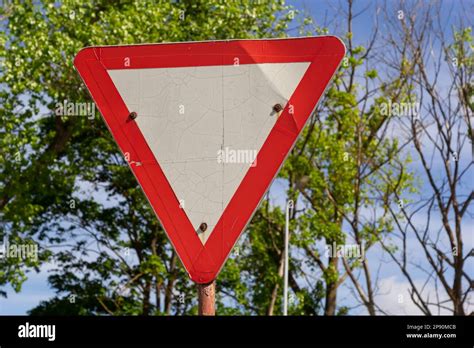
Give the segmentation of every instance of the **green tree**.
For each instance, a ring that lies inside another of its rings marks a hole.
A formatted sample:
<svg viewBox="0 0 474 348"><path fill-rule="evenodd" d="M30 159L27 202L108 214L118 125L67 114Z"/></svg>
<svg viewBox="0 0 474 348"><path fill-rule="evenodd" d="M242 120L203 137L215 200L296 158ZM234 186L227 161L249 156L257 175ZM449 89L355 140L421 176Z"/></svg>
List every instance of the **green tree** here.
<svg viewBox="0 0 474 348"><path fill-rule="evenodd" d="M346 43L347 55L334 79L284 165L278 179L280 186L286 187L286 200L292 200L296 203L291 215L291 220L289 285L291 290L290 313L308 315L342 315L348 313L348 308L337 303L337 291L347 279L355 290L355 297L372 316L378 313L375 297L376 283L368 260L329 253L325 246L357 244L367 253L382 238L393 231L393 220L390 213L404 195L412 189L413 176L405 169L411 158L402 155L403 148L407 145L390 136L388 131L393 125L393 119L379 107L391 101L403 101L409 94L405 76L401 74L380 79L379 70L371 68L373 43L378 39L376 29L366 46L355 44L351 30L353 17L352 1L348 1L338 13L346 13L342 24L337 22L334 26ZM282 286L284 239L284 213L278 204L271 204L271 199L267 199L257 212L246 234L244 257L238 258L236 269L246 270L245 277L235 278L253 286L250 290L241 284L242 292L232 294L238 299L247 298L247 308L258 314L282 314ZM330 30L313 26L311 20L305 20L302 35L327 34Z"/></svg>

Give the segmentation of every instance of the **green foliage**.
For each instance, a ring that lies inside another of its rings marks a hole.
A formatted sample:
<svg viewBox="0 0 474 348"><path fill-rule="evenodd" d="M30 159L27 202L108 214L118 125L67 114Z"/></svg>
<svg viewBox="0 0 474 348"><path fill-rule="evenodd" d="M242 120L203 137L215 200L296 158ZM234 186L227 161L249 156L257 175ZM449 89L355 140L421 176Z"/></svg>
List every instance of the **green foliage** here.
<svg viewBox="0 0 474 348"><path fill-rule="evenodd" d="M366 49L357 45L348 54L347 66L343 64L327 91L323 100L286 161L279 175L279 181L288 184L287 197L297 202L298 213L293 214L291 224L291 244L295 249L291 255L290 274L293 279L289 289L295 298L294 307L290 306L290 312L305 315L322 314L322 304L330 288L337 289L345 272L340 263L340 258L326 255L325 245L360 244L367 250L394 229L387 213L390 207L396 206L398 196L413 188L411 174L404 169L410 158L401 158L399 141L381 134L390 122L390 117L381 113L379 105L387 102L399 91L398 101L405 101L410 91L396 80L369 100L366 108L360 101L368 92L365 87L359 85L351 77L358 74L374 81L379 75L376 69L364 70ZM283 247L284 213L277 207L271 207L268 201L264 201L248 230L250 248L248 254L238 262L256 282L253 302L265 306L256 313L260 313L269 308L273 290L277 291L275 313L281 313L282 282L279 274L280 258ZM360 213L369 209L383 212L383 217L368 218L369 214ZM355 271L363 265L358 259L348 258L349 265ZM343 315L348 313L348 307L340 305L332 314ZM352 39L352 33L348 33L347 40Z"/></svg>

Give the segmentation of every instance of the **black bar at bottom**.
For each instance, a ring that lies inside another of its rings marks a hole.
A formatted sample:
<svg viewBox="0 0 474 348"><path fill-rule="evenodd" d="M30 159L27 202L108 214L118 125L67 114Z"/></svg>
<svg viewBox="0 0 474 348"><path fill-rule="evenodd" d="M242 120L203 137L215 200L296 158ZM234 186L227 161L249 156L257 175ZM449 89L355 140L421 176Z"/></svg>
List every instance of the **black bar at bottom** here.
<svg viewBox="0 0 474 348"><path fill-rule="evenodd" d="M146 344L221 344L237 343L272 344L276 343L291 346L298 344L327 344L332 345L343 344L358 345L377 344L410 344L432 346L438 345L461 346L472 346L474 334L474 317L464 317L440 316L432 317L410 316L394 316L372 317L365 316L315 317L50 317L0 316L0 347L5 348L15 345L31 345L40 346L74 344L101 345L114 344L125 344L134 346ZM44 325L54 325L54 340L52 340L52 326ZM41 335L47 337L30 337Z"/></svg>

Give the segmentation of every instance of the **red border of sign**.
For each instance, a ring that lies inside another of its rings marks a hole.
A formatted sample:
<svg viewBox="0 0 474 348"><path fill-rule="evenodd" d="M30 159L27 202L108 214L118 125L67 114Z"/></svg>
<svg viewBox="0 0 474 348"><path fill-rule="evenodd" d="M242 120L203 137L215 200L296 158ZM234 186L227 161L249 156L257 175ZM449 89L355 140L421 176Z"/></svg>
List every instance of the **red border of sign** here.
<svg viewBox="0 0 474 348"><path fill-rule="evenodd" d="M90 47L82 49L75 58L74 64L85 83L122 152L131 154L129 164L192 280L198 283L208 283L216 278L231 250L249 221L297 138L339 65L345 53L345 46L336 36L285 39L242 40L114 46ZM257 165L250 168L211 234L206 243L202 244L173 191L161 168L147 144L136 123L128 117L130 113L108 74L107 70L233 65L237 57L240 64L303 62L311 63L294 93L285 107L257 156ZM293 105L294 115L288 113L288 105Z"/></svg>

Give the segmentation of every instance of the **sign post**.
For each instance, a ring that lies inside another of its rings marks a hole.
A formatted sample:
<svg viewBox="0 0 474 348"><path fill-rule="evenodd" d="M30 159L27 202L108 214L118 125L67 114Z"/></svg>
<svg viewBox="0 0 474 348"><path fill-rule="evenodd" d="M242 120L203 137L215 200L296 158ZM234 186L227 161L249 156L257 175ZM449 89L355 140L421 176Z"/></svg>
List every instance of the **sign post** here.
<svg viewBox="0 0 474 348"><path fill-rule="evenodd" d="M283 315L287 317L288 311L288 285L289 263L289 216L294 204L292 200L289 200L286 205L285 218L285 227L284 250L284 286L283 297L284 295L283 302Z"/></svg>
<svg viewBox="0 0 474 348"><path fill-rule="evenodd" d="M214 313L215 280L235 244L247 225L316 106L345 54L344 44L335 36L284 39L241 40L90 47L82 49L75 58L74 63L128 164L144 192L191 279L198 284L200 313L207 316Z"/></svg>
<svg viewBox="0 0 474 348"><path fill-rule="evenodd" d="M215 316L215 290L216 282L214 281L208 284L197 284L198 292L198 314L204 316Z"/></svg>

